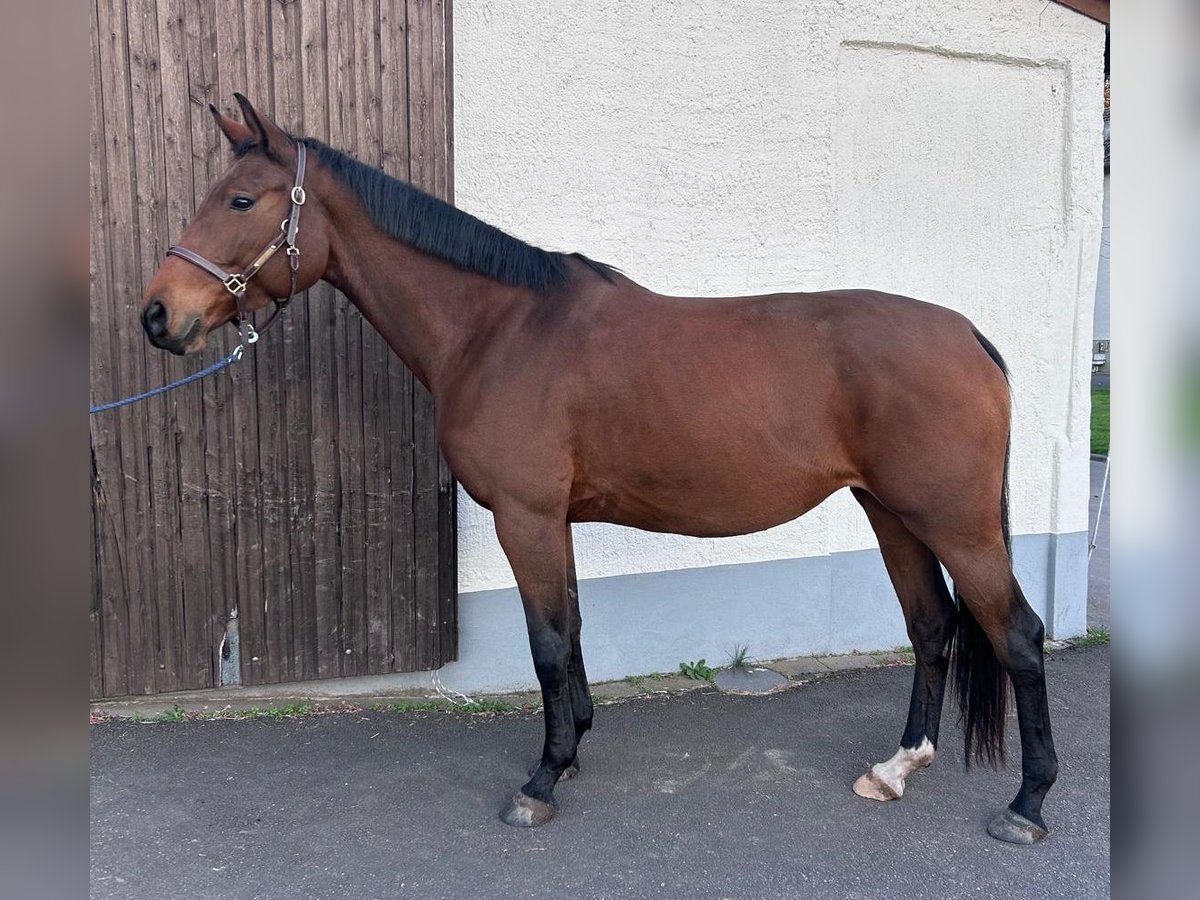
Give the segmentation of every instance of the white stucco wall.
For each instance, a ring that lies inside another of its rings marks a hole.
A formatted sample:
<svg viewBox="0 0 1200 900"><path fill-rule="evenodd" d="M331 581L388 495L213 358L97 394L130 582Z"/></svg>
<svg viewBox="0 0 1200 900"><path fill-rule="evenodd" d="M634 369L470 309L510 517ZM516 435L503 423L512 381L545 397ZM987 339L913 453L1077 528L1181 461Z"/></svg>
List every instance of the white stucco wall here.
<svg viewBox="0 0 1200 900"><path fill-rule="evenodd" d="M677 294L716 295L863 286L910 294L964 311L996 343L1012 367L1016 402L1012 477L1014 531L1026 534L1071 534L1087 530L1088 379L1101 204L1102 25L1045 0L813 0L655 2L475 0L454 7L456 203L527 241L554 249L576 250L616 265L649 288ZM706 540L647 534L606 526L577 526L576 548L581 579L825 554L874 546L874 539L859 509L844 492L795 523L745 538ZM487 512L460 496L460 590L468 592L513 584Z"/></svg>
<svg viewBox="0 0 1200 900"><path fill-rule="evenodd" d="M1110 340L1111 336L1110 315L1110 205L1109 175L1104 177L1102 224L1102 232L1094 311L1093 341Z"/></svg>

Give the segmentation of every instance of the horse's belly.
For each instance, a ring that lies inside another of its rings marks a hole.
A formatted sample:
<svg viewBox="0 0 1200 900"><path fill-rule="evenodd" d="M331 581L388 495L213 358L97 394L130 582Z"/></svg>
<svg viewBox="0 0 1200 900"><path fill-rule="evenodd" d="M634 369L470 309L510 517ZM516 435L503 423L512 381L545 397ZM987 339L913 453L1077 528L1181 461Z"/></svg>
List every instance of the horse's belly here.
<svg viewBox="0 0 1200 900"><path fill-rule="evenodd" d="M827 473L805 472L802 467L796 466L787 471L767 472L752 470L733 477L728 473L699 478L694 471L684 478L672 478L670 472L646 473L626 479L623 484L585 486L572 500L569 514L573 521L603 521L651 531L702 537L719 537L746 534L767 529L797 519L848 482Z"/></svg>

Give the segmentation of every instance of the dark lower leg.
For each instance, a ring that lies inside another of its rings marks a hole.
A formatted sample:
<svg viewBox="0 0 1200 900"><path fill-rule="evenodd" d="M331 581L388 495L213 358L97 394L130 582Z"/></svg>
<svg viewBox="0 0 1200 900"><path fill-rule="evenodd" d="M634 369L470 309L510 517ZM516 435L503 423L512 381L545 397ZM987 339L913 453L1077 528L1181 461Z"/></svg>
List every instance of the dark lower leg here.
<svg viewBox="0 0 1200 900"><path fill-rule="evenodd" d="M571 655L568 670L571 701L576 738L580 739L591 727L594 710L590 689L585 669L581 643L581 618L579 604L578 589L569 526L568 527L568 609L571 616L570 630L571 636Z"/></svg>
<svg viewBox="0 0 1200 900"><path fill-rule="evenodd" d="M946 562L964 603L990 643L1014 690L1022 749L1022 784L1010 807L990 824L988 830L993 837L1010 843L1031 844L1046 836L1047 828L1042 815L1042 802L1057 777L1057 759L1052 740L1044 668L1044 625L1027 602L1012 573L1008 553L999 541L987 551L947 553ZM1003 734L1002 726L995 728L998 736Z"/></svg>
<svg viewBox="0 0 1200 900"><path fill-rule="evenodd" d="M545 736L541 761L529 781L522 789L522 793L546 803L553 803L553 789L562 773L574 762L577 750L577 737L573 719L569 680L570 642L554 628L543 626L529 633L535 668L541 686L544 708Z"/></svg>
<svg viewBox="0 0 1200 900"><path fill-rule="evenodd" d="M576 744L591 727L593 715L593 704L583 660L581 644L581 620L571 527L569 522L566 527L566 590L567 594L566 613L570 638L570 653L567 670L568 699L571 710L571 719L575 734ZM579 772L578 752L563 771L560 780L568 780ZM542 763L538 762L530 770L530 776L534 775Z"/></svg>
<svg viewBox="0 0 1200 900"><path fill-rule="evenodd" d="M916 660L908 720L900 742L902 748L915 748L926 740L936 748L938 742L939 730L949 664L949 646L954 620L953 606L943 583L942 590L946 595L932 614L911 617L908 628Z"/></svg>
<svg viewBox="0 0 1200 900"><path fill-rule="evenodd" d="M1014 583L1015 609L1008 637L1006 665L1013 684L1022 748L1022 783L1018 793L1008 808L1041 828L1046 828L1041 810L1044 798L1056 780L1058 767L1051 731L1044 667L1044 625L1025 600L1019 588Z"/></svg>

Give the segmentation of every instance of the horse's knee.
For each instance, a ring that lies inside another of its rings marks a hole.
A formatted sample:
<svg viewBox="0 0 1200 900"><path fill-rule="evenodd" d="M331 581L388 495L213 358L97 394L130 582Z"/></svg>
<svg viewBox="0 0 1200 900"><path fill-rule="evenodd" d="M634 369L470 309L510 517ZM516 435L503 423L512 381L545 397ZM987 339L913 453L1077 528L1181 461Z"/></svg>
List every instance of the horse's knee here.
<svg viewBox="0 0 1200 900"><path fill-rule="evenodd" d="M565 681L571 654L571 648L569 642L553 628L544 627L530 633L530 643L535 671L543 688L551 686L560 686Z"/></svg>

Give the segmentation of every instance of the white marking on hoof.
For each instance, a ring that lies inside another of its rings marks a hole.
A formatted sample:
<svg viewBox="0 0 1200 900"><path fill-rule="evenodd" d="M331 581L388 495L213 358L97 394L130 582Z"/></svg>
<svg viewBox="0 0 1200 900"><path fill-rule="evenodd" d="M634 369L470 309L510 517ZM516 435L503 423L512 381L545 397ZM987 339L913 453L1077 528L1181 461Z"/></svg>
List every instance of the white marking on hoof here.
<svg viewBox="0 0 1200 900"><path fill-rule="evenodd" d="M888 801L898 799L904 794L906 779L912 772L930 765L934 759L935 748L927 738L923 738L920 744L912 749L900 748L890 760L875 765L855 782L853 789L858 796L879 801Z"/></svg>

